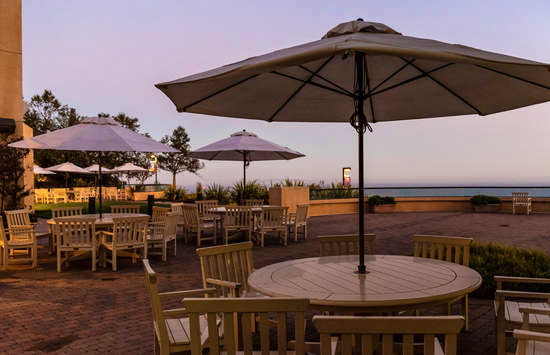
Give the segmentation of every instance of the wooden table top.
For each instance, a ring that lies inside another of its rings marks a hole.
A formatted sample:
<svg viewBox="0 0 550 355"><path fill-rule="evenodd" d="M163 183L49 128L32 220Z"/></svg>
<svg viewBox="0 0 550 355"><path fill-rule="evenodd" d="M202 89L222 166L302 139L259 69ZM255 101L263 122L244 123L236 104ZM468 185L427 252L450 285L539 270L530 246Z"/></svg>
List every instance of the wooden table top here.
<svg viewBox="0 0 550 355"><path fill-rule="evenodd" d="M105 213L102 215L102 219L99 218L99 214L85 214L77 216L67 217L59 217L61 218L65 218L69 219L73 217L96 217L96 226L113 226L113 218L128 217L150 217L146 214L141 214L109 213ZM55 221L54 218L46 220L49 225L55 225Z"/></svg>
<svg viewBox="0 0 550 355"><path fill-rule="evenodd" d="M226 206L217 206L219 207L215 207L208 210L208 212L213 213L221 214L225 214L226 210ZM263 207L272 207L269 205L263 205L265 206L252 206L251 209L254 212L261 212L262 208ZM246 207L248 206L243 206Z"/></svg>
<svg viewBox="0 0 550 355"><path fill-rule="evenodd" d="M439 303L470 293L481 285L482 279L478 272L462 265L431 259L393 255L365 255L365 261L368 273L364 276L354 273L358 264L358 255L351 256L335 256L300 259L273 264L254 271L249 277L248 282L250 287L263 294L274 297L302 297L309 298L312 305L346 308L351 307L361 308L394 307Z"/></svg>

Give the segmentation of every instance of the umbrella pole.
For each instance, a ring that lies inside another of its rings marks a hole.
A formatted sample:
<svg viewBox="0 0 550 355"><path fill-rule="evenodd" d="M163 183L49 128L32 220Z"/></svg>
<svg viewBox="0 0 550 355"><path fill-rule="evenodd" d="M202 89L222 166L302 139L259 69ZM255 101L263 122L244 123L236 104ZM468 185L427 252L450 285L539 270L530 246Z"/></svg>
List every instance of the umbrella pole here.
<svg viewBox="0 0 550 355"><path fill-rule="evenodd" d="M241 201L241 206L244 206L245 204L246 192L246 151L243 151L243 189Z"/></svg>
<svg viewBox="0 0 550 355"><path fill-rule="evenodd" d="M99 171L98 175L99 193L99 211L100 219L102 219L102 174L101 167L102 153L100 150L99 155L98 161Z"/></svg>

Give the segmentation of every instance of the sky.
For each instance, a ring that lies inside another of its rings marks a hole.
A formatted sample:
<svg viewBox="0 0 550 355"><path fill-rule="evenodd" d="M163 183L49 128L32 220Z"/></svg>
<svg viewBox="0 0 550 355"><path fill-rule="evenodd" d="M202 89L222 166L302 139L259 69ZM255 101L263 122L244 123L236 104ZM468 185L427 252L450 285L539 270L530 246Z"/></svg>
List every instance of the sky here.
<svg viewBox="0 0 550 355"><path fill-rule="evenodd" d="M158 139L180 125L187 129L193 150L226 137L236 131L245 129L267 139L305 154L306 158L275 162L253 162L247 170L247 178L269 183L288 178L327 183L341 181L341 167L352 167L352 182L357 185L357 136L355 130L345 123L273 123L175 112L175 106L154 85L275 50L319 39L335 25L361 17L367 21L381 22L406 35L456 43L542 62L550 63L550 30L548 26L549 0L408 1L400 0L338 2L330 0L302 1L268 1L96 0L92 1L40 0L23 0L23 93L25 99L50 88L61 102L76 108L79 114L93 116L100 112L125 113L139 118L143 130ZM542 185L550 185L550 102L486 117L470 116L378 123L373 125L374 131L365 135L366 185L378 186ZM197 182L230 185L242 177L242 165L235 162L205 162L205 167L195 175L188 173L178 175L178 185L190 187ZM161 183L171 183L170 174L159 173Z"/></svg>

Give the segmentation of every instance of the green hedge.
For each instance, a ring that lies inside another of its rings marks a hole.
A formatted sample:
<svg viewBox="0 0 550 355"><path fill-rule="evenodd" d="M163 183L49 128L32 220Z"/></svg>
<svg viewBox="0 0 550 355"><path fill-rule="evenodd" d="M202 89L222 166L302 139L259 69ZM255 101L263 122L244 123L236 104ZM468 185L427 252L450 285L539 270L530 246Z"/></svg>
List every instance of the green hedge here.
<svg viewBox="0 0 550 355"><path fill-rule="evenodd" d="M511 246L506 246L495 243L480 243L474 242L471 249L470 258L470 267L479 272L483 280L482 286L471 295L475 297L480 297L493 299L495 294L496 286L494 279L494 275L507 276L550 278L550 256L542 250L536 249L522 249ZM504 284L504 289L543 292L550 292L550 285L511 284Z"/></svg>
<svg viewBox="0 0 550 355"><path fill-rule="evenodd" d="M501 202L499 198L494 196L482 195L476 195L470 198L470 200L473 205L481 205L496 204L500 204Z"/></svg>
<svg viewBox="0 0 550 355"><path fill-rule="evenodd" d="M368 198L368 205L371 206L380 205L395 204L395 200L394 197L390 196L385 196L373 195Z"/></svg>

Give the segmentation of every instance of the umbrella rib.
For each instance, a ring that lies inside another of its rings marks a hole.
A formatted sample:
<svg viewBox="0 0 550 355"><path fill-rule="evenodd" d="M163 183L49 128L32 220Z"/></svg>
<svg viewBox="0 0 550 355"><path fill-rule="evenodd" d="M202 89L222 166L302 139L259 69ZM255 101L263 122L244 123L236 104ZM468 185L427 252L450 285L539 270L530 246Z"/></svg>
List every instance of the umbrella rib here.
<svg viewBox="0 0 550 355"><path fill-rule="evenodd" d="M509 77L523 82L549 90L550 90L550 86L548 86L523 78L510 74L491 68L476 64L477 67L490 71Z"/></svg>
<svg viewBox="0 0 550 355"><path fill-rule="evenodd" d="M391 79L417 59L413 59L409 62L408 62L399 68L391 74L385 79L377 85L365 95L367 95L367 97L381 86Z"/></svg>
<svg viewBox="0 0 550 355"><path fill-rule="evenodd" d="M330 91L349 97L354 97L354 95L350 94L347 93L318 83L313 82L309 82L306 84L315 86ZM291 75L282 73L277 71L271 71L271 73L281 76L304 83L305 82L303 79L297 78Z"/></svg>
<svg viewBox="0 0 550 355"><path fill-rule="evenodd" d="M237 86L243 83L260 75L261 74L255 74L236 82L213 93L194 102L183 107L183 111L185 111L189 108L193 106L211 98L232 88Z"/></svg>
<svg viewBox="0 0 550 355"><path fill-rule="evenodd" d="M321 75L312 71L306 67L302 65L299 65L299 69L300 68L304 70L318 78L326 82L343 91L344 92L348 93L349 95L353 95L353 93L347 90L341 86L328 79L327 79Z"/></svg>
<svg viewBox="0 0 550 355"><path fill-rule="evenodd" d="M461 101L475 111L480 115L484 115L482 112L469 102L457 93L451 89L443 83L435 78L425 71L416 65L412 63L410 65L419 71L424 74L430 79L436 83ZM403 61L408 62L405 58L401 58Z"/></svg>
<svg viewBox="0 0 550 355"><path fill-rule="evenodd" d="M426 74L420 74L414 77L408 79L401 82L380 90L369 93L366 95L366 99L372 96L380 94L387 91L395 88L409 83L425 77L429 74L440 70L450 66L454 64L455 63L448 63L438 67L426 72ZM412 66L412 62L408 62L411 64Z"/></svg>
<svg viewBox="0 0 550 355"><path fill-rule="evenodd" d="M222 151L218 151L216 152L215 153L210 159L207 160L214 160L214 158L218 156L221 152Z"/></svg>
<svg viewBox="0 0 550 355"><path fill-rule="evenodd" d="M267 121L272 122L277 114L286 107L287 104L311 81L315 76L318 73L334 58L334 55L330 57L321 65L319 67L314 73L294 91L285 101L271 116Z"/></svg>
<svg viewBox="0 0 550 355"><path fill-rule="evenodd" d="M366 81L367 90L370 91L370 81L366 56L363 56L363 60L365 69ZM372 117L372 122L374 123L376 122L374 108L373 98L371 95L368 99L370 104L370 108Z"/></svg>

